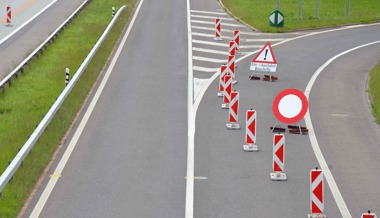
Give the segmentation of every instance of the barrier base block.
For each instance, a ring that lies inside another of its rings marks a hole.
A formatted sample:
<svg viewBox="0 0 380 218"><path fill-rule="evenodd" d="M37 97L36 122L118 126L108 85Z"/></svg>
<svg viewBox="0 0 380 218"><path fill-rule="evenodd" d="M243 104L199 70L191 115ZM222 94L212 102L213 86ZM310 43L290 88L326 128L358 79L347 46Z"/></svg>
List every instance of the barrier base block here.
<svg viewBox="0 0 380 218"><path fill-rule="evenodd" d="M237 130L241 129L239 124L237 123L227 123L226 125L227 129L232 130Z"/></svg>
<svg viewBox="0 0 380 218"><path fill-rule="evenodd" d="M274 173L270 173L271 180L274 181L287 181L287 177L285 173L276 172Z"/></svg>
<svg viewBox="0 0 380 218"><path fill-rule="evenodd" d="M220 37L214 37L214 40L217 41L222 41L222 38Z"/></svg>
<svg viewBox="0 0 380 218"><path fill-rule="evenodd" d="M223 103L221 106L222 109L229 109L229 104Z"/></svg>
<svg viewBox="0 0 380 218"><path fill-rule="evenodd" d="M217 95L219 97L223 97L223 93L222 92L218 92Z"/></svg>
<svg viewBox="0 0 380 218"><path fill-rule="evenodd" d="M243 150L249 152L257 152L258 150L258 146L253 144L245 144L247 145L243 145Z"/></svg>
<svg viewBox="0 0 380 218"><path fill-rule="evenodd" d="M325 218L327 217L323 214L308 214L308 218Z"/></svg>
<svg viewBox="0 0 380 218"><path fill-rule="evenodd" d="M233 80L232 83L234 85L238 83L238 81L237 80Z"/></svg>

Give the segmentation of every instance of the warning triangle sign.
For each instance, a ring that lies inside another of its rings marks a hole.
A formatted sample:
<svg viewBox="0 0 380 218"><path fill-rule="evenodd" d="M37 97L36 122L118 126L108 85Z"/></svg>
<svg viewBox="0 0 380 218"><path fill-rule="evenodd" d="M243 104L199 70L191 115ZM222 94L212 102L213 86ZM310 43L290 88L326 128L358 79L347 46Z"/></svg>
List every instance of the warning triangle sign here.
<svg viewBox="0 0 380 218"><path fill-rule="evenodd" d="M252 62L257 63L276 64L277 64L277 62L273 52L272 48L269 41L265 45L257 55L252 61Z"/></svg>

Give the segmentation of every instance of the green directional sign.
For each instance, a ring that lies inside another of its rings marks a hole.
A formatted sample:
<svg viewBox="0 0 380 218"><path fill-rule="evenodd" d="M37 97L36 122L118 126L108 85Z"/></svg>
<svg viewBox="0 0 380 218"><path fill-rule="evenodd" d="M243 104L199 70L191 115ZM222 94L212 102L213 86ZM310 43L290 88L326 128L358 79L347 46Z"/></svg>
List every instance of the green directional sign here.
<svg viewBox="0 0 380 218"><path fill-rule="evenodd" d="M270 25L276 27L283 27L284 25L284 16L279 10L275 10L270 16L269 21Z"/></svg>

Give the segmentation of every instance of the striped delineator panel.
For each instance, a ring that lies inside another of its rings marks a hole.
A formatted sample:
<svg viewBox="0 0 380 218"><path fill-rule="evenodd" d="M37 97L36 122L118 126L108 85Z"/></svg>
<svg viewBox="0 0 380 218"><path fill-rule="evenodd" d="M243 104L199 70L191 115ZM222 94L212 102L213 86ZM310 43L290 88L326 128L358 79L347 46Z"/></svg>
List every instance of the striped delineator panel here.
<svg viewBox="0 0 380 218"><path fill-rule="evenodd" d="M229 104L231 99L232 83L232 76L228 73L224 76L224 80L223 97L223 103L228 104Z"/></svg>
<svg viewBox="0 0 380 218"><path fill-rule="evenodd" d="M221 64L220 71L219 87L219 91L222 92L223 92L224 88L224 81L223 79L225 75L226 75L228 71L227 69L227 65L223 64L222 66Z"/></svg>
<svg viewBox="0 0 380 218"><path fill-rule="evenodd" d="M273 171L276 172L284 172L285 153L285 136L282 134L275 134L273 138Z"/></svg>
<svg viewBox="0 0 380 218"><path fill-rule="evenodd" d="M246 136L245 138L246 144L255 144L256 142L256 123L257 115L256 111L251 109L246 111Z"/></svg>
<svg viewBox="0 0 380 218"><path fill-rule="evenodd" d="M236 123L238 122L238 118L239 102L239 92L235 91L231 92L231 99L229 111L229 122L232 123Z"/></svg>
<svg viewBox="0 0 380 218"><path fill-rule="evenodd" d="M239 50L240 42L240 31L237 29L235 29L233 33L233 40L235 41L236 45L236 50Z"/></svg>
<svg viewBox="0 0 380 218"><path fill-rule="evenodd" d="M215 21L215 40L222 40L221 35L221 20L220 18L216 18Z"/></svg>
<svg viewBox="0 0 380 218"><path fill-rule="evenodd" d="M227 67L228 65L228 73L231 74L233 80L235 80L236 75L235 74L235 56L233 55L229 55L228 58Z"/></svg>
<svg viewBox="0 0 380 218"><path fill-rule="evenodd" d="M314 169L310 171L310 203L311 213L314 214L322 214L324 209L324 188L323 177L323 173L321 169Z"/></svg>

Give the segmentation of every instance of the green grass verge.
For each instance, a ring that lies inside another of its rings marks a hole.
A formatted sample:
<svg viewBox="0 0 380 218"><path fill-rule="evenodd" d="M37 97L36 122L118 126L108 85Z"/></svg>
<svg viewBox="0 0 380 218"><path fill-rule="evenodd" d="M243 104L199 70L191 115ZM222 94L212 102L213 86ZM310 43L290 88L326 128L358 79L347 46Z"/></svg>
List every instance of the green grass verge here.
<svg viewBox="0 0 380 218"><path fill-rule="evenodd" d="M42 136L15 175L12 182L5 188L0 199L0 218L11 218L16 217L45 167L51 159L53 154L81 107L86 97L91 90L98 76L108 59L127 22L137 0L93 0L79 15L40 56L25 68L24 73L0 94L0 173L4 171L8 165L8 161L13 159L22 146L54 102L65 86L64 79L65 68L69 67L73 74L78 68L111 20L111 10L112 6L119 8L123 5L128 5L127 10L123 12L107 38L58 112Z"/></svg>
<svg viewBox="0 0 380 218"><path fill-rule="evenodd" d="M221 0L225 7L233 13L237 17L257 29L267 32L284 32L293 30L340 25L356 23L366 23L380 20L380 5L378 0L363 0L357 1L351 0L349 16L346 16L346 8L345 4L347 0L320 0L319 20L315 18L315 10L318 0L284 0L280 1L280 10L285 16L284 27L279 28L269 26L269 16L277 7L277 0L272 0L268 1L262 0ZM302 19L299 19L299 3L302 2Z"/></svg>
<svg viewBox="0 0 380 218"><path fill-rule="evenodd" d="M372 111L377 123L380 124L380 85L379 87L380 81L380 60L372 70L370 75L369 86L369 91L371 99L371 101Z"/></svg>

